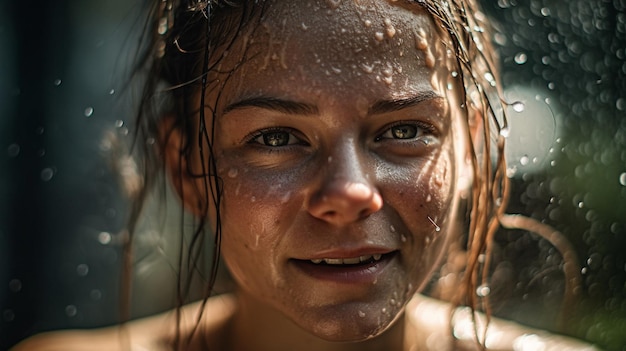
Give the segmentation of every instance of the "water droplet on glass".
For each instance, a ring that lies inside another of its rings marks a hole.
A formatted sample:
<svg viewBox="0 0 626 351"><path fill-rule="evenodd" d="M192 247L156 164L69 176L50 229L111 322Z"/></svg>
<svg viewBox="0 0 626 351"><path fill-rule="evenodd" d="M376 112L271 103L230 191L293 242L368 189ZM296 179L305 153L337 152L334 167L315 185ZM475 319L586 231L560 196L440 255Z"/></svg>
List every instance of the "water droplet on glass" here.
<svg viewBox="0 0 626 351"><path fill-rule="evenodd" d="M110 243L112 238L110 233L106 232L100 232L98 235L98 240L102 245L106 245Z"/></svg>
<svg viewBox="0 0 626 351"><path fill-rule="evenodd" d="M620 174L619 181L622 186L626 186L626 172Z"/></svg>
<svg viewBox="0 0 626 351"><path fill-rule="evenodd" d="M519 101L515 102L512 105L514 111L520 113L524 111L525 109L525 105L523 102Z"/></svg>
<svg viewBox="0 0 626 351"><path fill-rule="evenodd" d="M526 53L522 52L518 53L517 53L514 58L515 63L520 64L520 65L526 63L527 61L527 57Z"/></svg>
<svg viewBox="0 0 626 351"><path fill-rule="evenodd" d="M7 309L3 311L3 318L6 322L10 322L14 320L15 316L14 311L10 309Z"/></svg>
<svg viewBox="0 0 626 351"><path fill-rule="evenodd" d="M9 283L9 288L12 292L16 293L22 290L22 282L18 279L12 279Z"/></svg>
<svg viewBox="0 0 626 351"><path fill-rule="evenodd" d="M428 219L432 224L435 228L435 231L438 232L442 229L436 224L436 222L429 216L427 216Z"/></svg>
<svg viewBox="0 0 626 351"><path fill-rule="evenodd" d="M122 120L116 120L115 123L115 127L120 128L124 125L124 121Z"/></svg>
<svg viewBox="0 0 626 351"><path fill-rule="evenodd" d="M578 201L577 207L582 209L584 206L584 202L580 201L579 203Z"/></svg>
<svg viewBox="0 0 626 351"><path fill-rule="evenodd" d="M456 78L458 76L458 72L454 71L452 71L451 74L451 76Z"/></svg>
<svg viewBox="0 0 626 351"><path fill-rule="evenodd" d="M510 129L507 127L500 129L500 135L505 138L508 138L510 134Z"/></svg>
<svg viewBox="0 0 626 351"><path fill-rule="evenodd" d="M115 89L110 89L108 93L110 94L108 95L114 95L115 93Z"/></svg>
<svg viewBox="0 0 626 351"><path fill-rule="evenodd" d="M489 295L490 293L490 287L486 285L480 285L476 290L476 294L480 297L485 297Z"/></svg>
<svg viewBox="0 0 626 351"><path fill-rule="evenodd" d="M53 82L54 86L60 86L62 82L62 80L60 79L55 79Z"/></svg>
<svg viewBox="0 0 626 351"><path fill-rule="evenodd" d="M520 164L523 166L528 165L528 164L530 160L528 156L526 155L525 155L520 158Z"/></svg>
<svg viewBox="0 0 626 351"><path fill-rule="evenodd" d="M85 107L84 113L85 117L91 117L93 115L94 109L91 107L87 107L86 109Z"/></svg>
<svg viewBox="0 0 626 351"><path fill-rule="evenodd" d="M41 171L40 176L41 180L45 182L50 181L54 175L54 170L51 168L45 168Z"/></svg>
<svg viewBox="0 0 626 351"><path fill-rule="evenodd" d="M76 269L77 274L80 276L85 276L88 274L89 270L89 269L88 265L84 264L79 264Z"/></svg>
<svg viewBox="0 0 626 351"><path fill-rule="evenodd" d="M18 156L20 152L20 147L19 145L14 143L14 144L9 145L7 149L7 153L8 157L12 158Z"/></svg>
<svg viewBox="0 0 626 351"><path fill-rule="evenodd" d="M68 317L72 317L76 316L77 312L77 310L76 306L72 305L67 305L65 308L65 312Z"/></svg>

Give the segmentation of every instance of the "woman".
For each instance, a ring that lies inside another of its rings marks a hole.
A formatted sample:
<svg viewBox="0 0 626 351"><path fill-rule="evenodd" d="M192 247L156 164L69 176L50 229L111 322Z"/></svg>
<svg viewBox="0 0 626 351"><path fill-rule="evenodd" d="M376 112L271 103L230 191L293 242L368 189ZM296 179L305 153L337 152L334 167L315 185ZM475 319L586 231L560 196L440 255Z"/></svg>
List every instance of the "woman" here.
<svg viewBox="0 0 626 351"><path fill-rule="evenodd" d="M159 171L165 169L186 210L194 214L194 244L190 249L189 265L195 264L197 244L203 242L205 231L214 233L218 251L237 285L236 292L182 307L171 313L100 330L56 333L35 337L16 349L123 350L416 350L475 349L483 345L490 349L587 348L575 341L551 336L539 337L535 332L497 320L484 333L485 318L461 312L452 314L449 305L418 297L452 242L469 231L467 271L456 287L458 302L479 307L475 292L490 264L483 259L506 203L505 165L502 154L507 120L492 107L499 99L491 49L482 16L472 1L428 1L322 0L268 1L158 1L154 11L154 37L141 67L149 68L138 120L138 139L157 137L157 147L143 141L143 186L135 193L138 205L131 216L131 233L143 200ZM208 285L210 292L215 280L215 264Z"/></svg>

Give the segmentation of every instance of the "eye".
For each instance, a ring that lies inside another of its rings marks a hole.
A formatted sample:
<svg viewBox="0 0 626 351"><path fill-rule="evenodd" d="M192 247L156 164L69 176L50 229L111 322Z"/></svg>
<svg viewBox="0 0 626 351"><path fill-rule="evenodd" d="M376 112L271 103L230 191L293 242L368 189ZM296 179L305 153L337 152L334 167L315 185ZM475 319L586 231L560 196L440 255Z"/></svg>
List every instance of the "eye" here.
<svg viewBox="0 0 626 351"><path fill-rule="evenodd" d="M249 143L255 143L270 147L278 147L291 145L298 144L307 144L299 138L295 136L292 130L279 128L275 129L262 130L253 135Z"/></svg>
<svg viewBox="0 0 626 351"><path fill-rule="evenodd" d="M426 134L432 134L433 130L432 131L433 127L425 125L422 123L413 122L411 123L404 122L393 125L386 130L374 140L379 141L386 139L407 140L413 139L424 136Z"/></svg>

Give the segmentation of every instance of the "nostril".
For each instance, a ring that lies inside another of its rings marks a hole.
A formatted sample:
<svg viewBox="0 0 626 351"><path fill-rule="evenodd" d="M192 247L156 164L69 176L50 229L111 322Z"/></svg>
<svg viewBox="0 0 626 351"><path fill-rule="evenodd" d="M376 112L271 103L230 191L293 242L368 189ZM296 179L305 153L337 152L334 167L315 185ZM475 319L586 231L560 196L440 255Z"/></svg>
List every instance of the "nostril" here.
<svg viewBox="0 0 626 351"><path fill-rule="evenodd" d="M324 212L323 217L324 217L328 219L332 219L336 217L337 213L336 211L326 211L328 212Z"/></svg>
<svg viewBox="0 0 626 351"><path fill-rule="evenodd" d="M363 218L368 216L373 212L369 209L364 209L359 212L359 218Z"/></svg>

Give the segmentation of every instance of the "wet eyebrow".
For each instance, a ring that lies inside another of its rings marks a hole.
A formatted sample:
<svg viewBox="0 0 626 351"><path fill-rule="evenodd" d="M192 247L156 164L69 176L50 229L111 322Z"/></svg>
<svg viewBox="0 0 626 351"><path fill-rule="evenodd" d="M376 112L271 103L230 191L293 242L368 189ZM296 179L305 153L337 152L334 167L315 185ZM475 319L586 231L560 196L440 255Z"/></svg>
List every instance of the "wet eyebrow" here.
<svg viewBox="0 0 626 351"><path fill-rule="evenodd" d="M433 91L428 91L422 92L407 98L396 99L379 101L373 104L369 109L368 114L372 115L392 112L415 106L423 102L433 100L437 100L444 99L442 96Z"/></svg>
<svg viewBox="0 0 626 351"><path fill-rule="evenodd" d="M223 112L225 114L231 111L250 107L254 107L281 112L286 114L307 115L312 115L319 114L319 110L315 105L294 101L270 97L252 97L254 98L249 98L238 101L231 104L226 107Z"/></svg>

